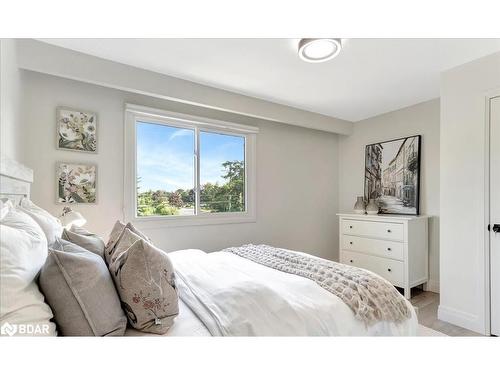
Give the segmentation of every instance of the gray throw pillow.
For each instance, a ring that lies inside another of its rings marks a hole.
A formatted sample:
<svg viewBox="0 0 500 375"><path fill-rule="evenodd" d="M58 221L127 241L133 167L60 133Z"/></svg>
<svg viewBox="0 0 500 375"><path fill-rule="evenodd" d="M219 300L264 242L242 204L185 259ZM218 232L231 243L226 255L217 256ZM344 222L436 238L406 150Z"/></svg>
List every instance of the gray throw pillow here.
<svg viewBox="0 0 500 375"><path fill-rule="evenodd" d="M53 312L58 331L63 335L68 336L122 336L126 330L127 320L121 307L120 301L106 265L101 257L77 245L59 238L49 249L49 255L40 273L39 286Z"/></svg>
<svg viewBox="0 0 500 375"><path fill-rule="evenodd" d="M104 257L104 251L105 245L103 240L97 235L88 231L83 228L75 226L72 226L70 230L64 229L61 238L73 243L89 251L102 257Z"/></svg>
<svg viewBox="0 0 500 375"><path fill-rule="evenodd" d="M130 222L126 224L118 220L115 224L110 234L108 242L105 247L104 252L104 256L105 260L108 265L111 263L111 257L112 259L117 244L120 240L122 235L124 234L124 230L128 229L139 237L147 241L151 242L147 236L140 231Z"/></svg>
<svg viewBox="0 0 500 375"><path fill-rule="evenodd" d="M178 314L178 295L175 283L175 276L173 266L167 254L129 230L125 228L121 244L131 244L127 249L121 249L120 253L111 263L109 268L129 322L135 329L145 332L164 334L172 326L174 319Z"/></svg>

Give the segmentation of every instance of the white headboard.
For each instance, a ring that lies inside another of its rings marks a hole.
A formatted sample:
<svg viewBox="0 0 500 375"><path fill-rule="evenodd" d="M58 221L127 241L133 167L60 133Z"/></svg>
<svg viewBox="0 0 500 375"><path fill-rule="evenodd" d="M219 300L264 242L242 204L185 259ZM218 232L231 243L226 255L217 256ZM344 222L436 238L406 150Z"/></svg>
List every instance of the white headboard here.
<svg viewBox="0 0 500 375"><path fill-rule="evenodd" d="M30 193L31 185L33 181L33 170L10 158L2 154L0 157L0 198L8 198L17 204L23 197L29 197Z"/></svg>

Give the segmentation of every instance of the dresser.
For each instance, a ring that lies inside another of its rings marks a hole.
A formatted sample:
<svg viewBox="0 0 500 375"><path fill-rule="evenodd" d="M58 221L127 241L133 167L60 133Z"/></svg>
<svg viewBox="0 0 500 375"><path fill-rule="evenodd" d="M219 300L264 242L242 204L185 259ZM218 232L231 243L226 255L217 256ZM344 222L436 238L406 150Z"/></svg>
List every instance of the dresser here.
<svg viewBox="0 0 500 375"><path fill-rule="evenodd" d="M405 298L411 298L411 288L426 283L428 279L428 216L402 216L347 214L338 214L339 220L339 238L340 262L369 270L380 275L397 287L403 288Z"/></svg>

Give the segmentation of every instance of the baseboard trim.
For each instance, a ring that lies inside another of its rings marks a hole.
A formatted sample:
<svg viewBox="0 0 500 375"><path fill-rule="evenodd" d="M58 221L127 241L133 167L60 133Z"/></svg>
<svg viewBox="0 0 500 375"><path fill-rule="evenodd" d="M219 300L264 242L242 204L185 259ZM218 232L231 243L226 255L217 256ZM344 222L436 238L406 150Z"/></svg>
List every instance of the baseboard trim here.
<svg viewBox="0 0 500 375"><path fill-rule="evenodd" d="M439 281L434 279L429 279L427 283L426 290L429 291L436 293L440 293L440 288Z"/></svg>
<svg viewBox="0 0 500 375"><path fill-rule="evenodd" d="M478 321L478 316L476 315L461 311L456 309L441 305L439 305L438 312L438 319L461 327L481 334L485 335L484 327L482 327Z"/></svg>

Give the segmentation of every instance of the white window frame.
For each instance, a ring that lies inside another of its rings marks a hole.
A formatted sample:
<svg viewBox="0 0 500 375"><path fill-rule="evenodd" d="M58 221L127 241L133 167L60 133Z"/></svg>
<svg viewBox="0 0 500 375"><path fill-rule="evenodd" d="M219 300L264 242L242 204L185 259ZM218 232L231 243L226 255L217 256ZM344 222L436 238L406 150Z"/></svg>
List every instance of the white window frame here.
<svg viewBox="0 0 500 375"><path fill-rule="evenodd" d="M124 217L126 221L132 222L140 228L155 228L177 226L204 225L256 222L256 136L259 129L255 127L166 111L127 103L125 107L124 156ZM136 187L137 175L137 149L136 126L137 121L150 122L180 128L191 129L195 131L194 163L195 163L195 215L141 216L137 216L137 191ZM232 212L208 213L196 212L200 205L200 180L199 137L199 131L206 131L221 134L240 136L245 138L245 212Z"/></svg>

